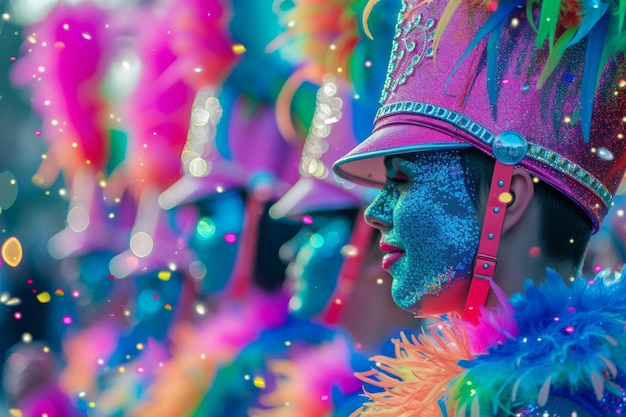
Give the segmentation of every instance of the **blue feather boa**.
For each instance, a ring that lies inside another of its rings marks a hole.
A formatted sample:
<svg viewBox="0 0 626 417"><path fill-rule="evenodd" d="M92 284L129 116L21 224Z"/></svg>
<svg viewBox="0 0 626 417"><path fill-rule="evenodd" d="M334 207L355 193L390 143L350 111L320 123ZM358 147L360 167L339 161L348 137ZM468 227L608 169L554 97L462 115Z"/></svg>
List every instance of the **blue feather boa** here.
<svg viewBox="0 0 626 417"><path fill-rule="evenodd" d="M568 285L554 270L548 270L546 280L538 287L530 280L526 281L524 294L515 294L510 300L514 308L519 334L489 348L485 354L459 364L467 369L455 381L452 388L453 399L474 415L480 409L480 415L516 415L524 405L536 409L550 408L550 398L569 398L586 405L582 408L595 417L621 415L626 411L625 379L621 370L626 369L626 278L623 273L615 274L604 271L592 280L577 279Z"/></svg>

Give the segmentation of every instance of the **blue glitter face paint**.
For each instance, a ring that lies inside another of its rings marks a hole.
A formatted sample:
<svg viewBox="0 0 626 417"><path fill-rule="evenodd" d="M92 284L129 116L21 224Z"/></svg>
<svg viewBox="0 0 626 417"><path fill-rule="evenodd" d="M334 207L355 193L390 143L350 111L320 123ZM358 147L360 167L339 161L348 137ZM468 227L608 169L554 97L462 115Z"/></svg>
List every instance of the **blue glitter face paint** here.
<svg viewBox="0 0 626 417"><path fill-rule="evenodd" d="M188 241L190 247L194 252L196 259L190 266L191 273L201 294L209 294L224 290L228 284L233 272L239 248L239 237L243 233L245 203L243 194L235 189L206 199L197 201L172 209L170 213L174 230Z"/></svg>
<svg viewBox="0 0 626 417"><path fill-rule="evenodd" d="M340 216L331 216L317 215L311 225L304 226L298 234L281 248L281 258L290 260L286 271L288 283L292 288L293 297L290 302L290 307L295 315L302 318L310 318L320 314L328 303L337 283L340 269L344 259L341 248L350 242L352 222Z"/></svg>
<svg viewBox="0 0 626 417"><path fill-rule="evenodd" d="M400 155L386 159L387 183L365 213L367 220L382 232L381 247L386 253L383 259L383 267L389 271L393 277L392 294L394 300L401 308L419 311L421 302L427 297L441 296L455 281L468 279L471 275L472 264L479 244L480 228L477 212L466 186L460 154L456 151L442 152L424 152L408 155Z"/></svg>

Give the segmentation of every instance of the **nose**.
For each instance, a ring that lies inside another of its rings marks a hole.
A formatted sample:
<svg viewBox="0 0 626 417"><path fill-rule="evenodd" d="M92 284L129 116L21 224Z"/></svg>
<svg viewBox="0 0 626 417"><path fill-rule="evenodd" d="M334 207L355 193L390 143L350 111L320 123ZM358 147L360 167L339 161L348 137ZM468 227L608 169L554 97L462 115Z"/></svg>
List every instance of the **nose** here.
<svg viewBox="0 0 626 417"><path fill-rule="evenodd" d="M369 206L367 208L364 213L365 219L368 224L384 233L390 230L392 226L393 207L385 189L382 189Z"/></svg>

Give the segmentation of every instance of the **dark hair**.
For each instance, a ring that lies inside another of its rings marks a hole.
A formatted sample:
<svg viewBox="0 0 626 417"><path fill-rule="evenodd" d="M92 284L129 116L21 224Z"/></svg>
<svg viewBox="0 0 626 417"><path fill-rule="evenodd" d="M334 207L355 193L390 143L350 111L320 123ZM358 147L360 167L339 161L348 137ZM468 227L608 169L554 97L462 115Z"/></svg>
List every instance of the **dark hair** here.
<svg viewBox="0 0 626 417"><path fill-rule="evenodd" d="M570 261L576 266L581 265L591 234L592 227L590 218L578 205L547 183L540 181L535 183L535 196L539 204L540 216L540 248L545 258L553 262ZM465 171L468 173L468 187L476 202L479 202L480 191L489 189L495 161L490 157L473 148L461 151Z"/></svg>

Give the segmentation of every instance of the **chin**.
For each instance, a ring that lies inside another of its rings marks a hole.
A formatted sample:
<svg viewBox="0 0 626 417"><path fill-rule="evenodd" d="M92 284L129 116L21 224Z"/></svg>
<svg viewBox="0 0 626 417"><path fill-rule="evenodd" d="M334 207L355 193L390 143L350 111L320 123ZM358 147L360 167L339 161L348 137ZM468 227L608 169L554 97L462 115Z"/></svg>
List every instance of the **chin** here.
<svg viewBox="0 0 626 417"><path fill-rule="evenodd" d="M471 282L471 279L455 279L439 296L428 296L424 297L419 308L419 313L426 315L436 315L458 313L456 314L462 315L468 295Z"/></svg>
<svg viewBox="0 0 626 417"><path fill-rule="evenodd" d="M392 296L394 301L400 308L418 315L431 316L455 313L462 314L470 287L471 279L456 279L438 295L424 295L419 297L414 294L408 294L400 289L392 290Z"/></svg>
<svg viewBox="0 0 626 417"><path fill-rule="evenodd" d="M402 309L413 313L418 312L419 309L416 309L421 303L422 300L416 297L412 294L408 294L405 292L400 290L392 291L392 298L396 305Z"/></svg>

